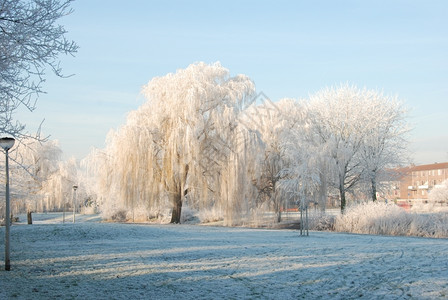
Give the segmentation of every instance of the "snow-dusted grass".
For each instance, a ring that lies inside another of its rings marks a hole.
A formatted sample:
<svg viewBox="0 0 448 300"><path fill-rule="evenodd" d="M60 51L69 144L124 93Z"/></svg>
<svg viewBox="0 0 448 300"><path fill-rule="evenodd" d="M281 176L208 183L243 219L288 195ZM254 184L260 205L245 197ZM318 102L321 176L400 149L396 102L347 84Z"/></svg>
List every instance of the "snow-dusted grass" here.
<svg viewBox="0 0 448 300"><path fill-rule="evenodd" d="M98 223L94 216L85 217L77 216L77 223L58 224L60 216L55 220L46 215L46 221L35 213L33 225L12 225L11 230L11 272L0 270L0 299L252 299L442 299L448 296L448 240L407 237L393 237L322 232L310 232L310 237L300 237L296 230L276 230L180 225L149 225ZM0 235L4 236L4 227L0 227ZM0 248L5 247L1 238ZM0 257L3 261L3 250Z"/></svg>
<svg viewBox="0 0 448 300"><path fill-rule="evenodd" d="M409 213L394 204L378 203L369 202L352 206L347 208L344 214L338 216L335 221L335 230L341 232L346 232L368 234L413 236L441 238L448 238L448 212L418 213Z"/></svg>

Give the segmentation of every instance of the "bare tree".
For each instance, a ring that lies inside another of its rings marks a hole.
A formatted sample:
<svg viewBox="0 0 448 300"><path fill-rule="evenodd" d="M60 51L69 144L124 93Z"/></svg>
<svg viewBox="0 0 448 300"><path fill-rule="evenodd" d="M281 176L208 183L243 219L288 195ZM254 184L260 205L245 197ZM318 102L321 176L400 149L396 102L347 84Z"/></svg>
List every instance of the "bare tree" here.
<svg viewBox="0 0 448 300"><path fill-rule="evenodd" d="M69 6L72 0L0 0L0 132L19 138L24 133L25 125L13 119L13 112L21 106L31 111L35 109L38 96L43 92L42 85L45 80L46 70L49 69L57 75L62 77L63 75L60 65L59 54L66 54L72 55L77 52L78 47L74 42L67 39L65 28L57 23L60 19L71 12Z"/></svg>

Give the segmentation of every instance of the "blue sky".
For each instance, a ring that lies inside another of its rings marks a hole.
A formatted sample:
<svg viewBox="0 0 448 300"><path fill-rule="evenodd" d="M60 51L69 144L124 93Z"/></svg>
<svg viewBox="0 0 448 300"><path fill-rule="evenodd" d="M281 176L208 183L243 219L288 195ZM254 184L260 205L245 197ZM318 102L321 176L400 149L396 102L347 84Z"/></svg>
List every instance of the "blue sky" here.
<svg viewBox="0 0 448 300"><path fill-rule="evenodd" d="M127 112L138 108L145 101L139 94L142 86L155 76L162 76L199 61L210 63L218 61L234 75L242 73L253 79L258 91L262 91L274 101L286 97L303 99L325 87L348 83L371 89L378 89L389 95L397 95L411 110L410 121L414 127L411 137L415 163L448 162L448 1L350 1L346 0L286 1L155 1L132 0L128 1L78 0L73 3L74 13L62 20L70 38L76 41L81 48L75 58L62 57L62 65L66 74L76 74L70 78L60 79L50 75L44 87L47 92L39 98L37 110L32 113L20 112L16 116L28 125L28 130L33 131L44 118L43 132L58 140L65 156L81 159L94 147L103 148L108 130L124 125Z"/></svg>

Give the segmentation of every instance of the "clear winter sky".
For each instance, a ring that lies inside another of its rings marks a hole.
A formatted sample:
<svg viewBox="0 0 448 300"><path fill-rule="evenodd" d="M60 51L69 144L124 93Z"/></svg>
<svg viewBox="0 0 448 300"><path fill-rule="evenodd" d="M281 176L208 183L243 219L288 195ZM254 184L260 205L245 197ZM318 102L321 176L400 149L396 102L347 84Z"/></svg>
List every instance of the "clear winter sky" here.
<svg viewBox="0 0 448 300"><path fill-rule="evenodd" d="M66 80L49 76L44 87L48 93L39 98L37 110L32 113L18 113L17 117L28 125L28 131L34 131L43 118L43 132L58 140L66 158L73 156L81 160L93 147L104 148L107 132L124 124L127 113L138 108L145 101L139 94L142 86L155 76L162 76L199 61L210 63L218 61L234 75L242 73L253 79L258 91L262 91L274 101L285 97L305 98L325 87L347 82L362 87L382 90L389 95L398 95L412 111L410 121L415 126L411 136L415 163L448 162L448 1L377 0L355 1L342 0L284 1L217 1L77 0L73 4L74 13L62 19L69 38L75 40L81 48L75 58L62 57L62 65L66 74L76 74Z"/></svg>

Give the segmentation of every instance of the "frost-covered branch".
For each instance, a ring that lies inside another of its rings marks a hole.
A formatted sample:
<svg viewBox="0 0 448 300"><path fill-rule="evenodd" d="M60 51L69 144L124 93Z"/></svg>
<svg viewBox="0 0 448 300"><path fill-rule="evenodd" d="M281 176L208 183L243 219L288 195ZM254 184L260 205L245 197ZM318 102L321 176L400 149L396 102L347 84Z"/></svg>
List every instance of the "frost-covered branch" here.
<svg viewBox="0 0 448 300"><path fill-rule="evenodd" d="M308 113L309 122L317 138L330 159L330 169L334 169L335 175L330 181L339 191L341 202L341 209L345 209L346 201L346 192L353 193L364 180L368 180L372 189L372 195L376 195L376 190L379 174L389 167L400 164L406 157L406 134L408 130L406 120L406 112L396 99L388 97L374 90L361 89L351 86L343 85L336 88L327 88L310 97Z"/></svg>
<svg viewBox="0 0 448 300"><path fill-rule="evenodd" d="M40 94L44 92L42 85L45 80L46 70L49 69L58 76L63 76L58 58L60 54L69 55L75 54L79 46L66 38L67 31L57 23L61 18L72 12L69 6L72 0L34 0L30 1L20 0L0 0L0 133L20 138L24 134L25 126L22 122L13 119L13 112L20 106L32 111L36 108L36 102Z"/></svg>

